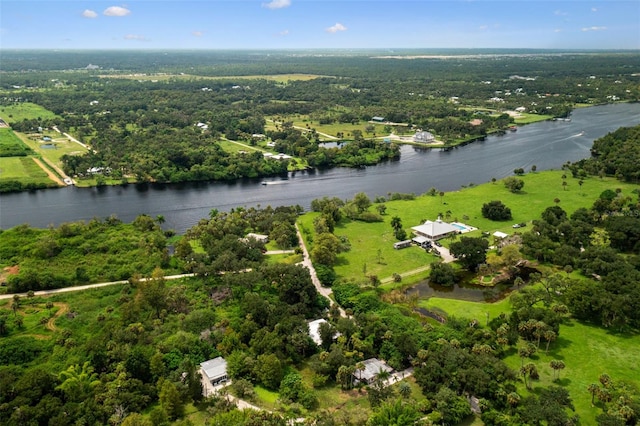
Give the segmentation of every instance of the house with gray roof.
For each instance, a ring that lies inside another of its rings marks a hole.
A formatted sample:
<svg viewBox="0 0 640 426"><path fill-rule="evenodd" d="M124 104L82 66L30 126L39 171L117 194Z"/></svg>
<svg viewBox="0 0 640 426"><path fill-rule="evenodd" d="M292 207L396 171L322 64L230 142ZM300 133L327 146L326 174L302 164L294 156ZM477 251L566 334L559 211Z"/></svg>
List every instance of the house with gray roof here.
<svg viewBox="0 0 640 426"><path fill-rule="evenodd" d="M376 358L371 358L362 362L364 369L358 370L357 368L353 374L358 381L364 383L368 384L372 383L381 372L391 373L394 370L390 367L383 361Z"/></svg>
<svg viewBox="0 0 640 426"><path fill-rule="evenodd" d="M227 363L225 359L221 357L218 357L213 359L206 361L200 364L203 375L214 386L227 381L228 380L227 369Z"/></svg>
<svg viewBox="0 0 640 426"><path fill-rule="evenodd" d="M436 240L444 238L449 235L458 233L460 229L446 222L443 222L440 218L435 221L428 220L421 225L415 226L411 228L416 235L425 237L431 240Z"/></svg>

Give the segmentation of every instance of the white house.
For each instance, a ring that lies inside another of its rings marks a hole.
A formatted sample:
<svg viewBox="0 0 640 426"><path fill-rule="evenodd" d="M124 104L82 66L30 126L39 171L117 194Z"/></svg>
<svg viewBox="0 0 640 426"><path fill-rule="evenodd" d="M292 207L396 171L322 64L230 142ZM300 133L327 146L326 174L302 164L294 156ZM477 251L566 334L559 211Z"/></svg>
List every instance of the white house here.
<svg viewBox="0 0 640 426"><path fill-rule="evenodd" d="M364 370L356 370L353 374L359 382L369 384L374 381L377 376L382 372L390 373L394 370L384 362L376 358L372 358L364 361L362 363L364 366Z"/></svg>
<svg viewBox="0 0 640 426"><path fill-rule="evenodd" d="M218 357L213 359L206 361L200 364L201 368L203 374L210 383L215 386L216 385L228 381L227 370L227 363L225 359L221 357Z"/></svg>
<svg viewBox="0 0 640 426"><path fill-rule="evenodd" d="M421 131L416 133L413 137L413 141L419 143L432 143L436 140L433 134L429 132L425 131Z"/></svg>
<svg viewBox="0 0 640 426"><path fill-rule="evenodd" d="M427 220L424 224L416 226L411 228L416 235L425 237L431 240L436 240L441 239L451 234L459 233L460 229L448 223L444 222L441 219L437 219L436 221Z"/></svg>

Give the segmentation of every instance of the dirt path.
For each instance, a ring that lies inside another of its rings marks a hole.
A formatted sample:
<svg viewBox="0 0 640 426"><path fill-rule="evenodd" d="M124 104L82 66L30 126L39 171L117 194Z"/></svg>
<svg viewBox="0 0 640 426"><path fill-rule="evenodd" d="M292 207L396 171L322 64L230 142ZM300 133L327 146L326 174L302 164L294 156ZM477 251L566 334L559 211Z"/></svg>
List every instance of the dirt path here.
<svg viewBox="0 0 640 426"><path fill-rule="evenodd" d="M66 184L48 168L37 158L33 157L32 158L37 165L47 174L49 178L57 183L61 186L66 186Z"/></svg>
<svg viewBox="0 0 640 426"><path fill-rule="evenodd" d="M339 305L331 298L332 290L326 287L323 287L318 278L314 267L310 258L309 253L307 249L297 223L296 222L295 227L299 241L299 244L302 249L303 253L303 260L301 263L304 267L308 268L312 281L318 292L329 300L331 306L335 304L338 308L341 316L346 318L346 314L343 308Z"/></svg>
<svg viewBox="0 0 640 426"><path fill-rule="evenodd" d="M69 305L65 303L56 302L54 305L60 308L53 317L50 318L46 324L46 328L51 331L54 332L58 330L58 328L55 324L56 319L67 313L69 310Z"/></svg>

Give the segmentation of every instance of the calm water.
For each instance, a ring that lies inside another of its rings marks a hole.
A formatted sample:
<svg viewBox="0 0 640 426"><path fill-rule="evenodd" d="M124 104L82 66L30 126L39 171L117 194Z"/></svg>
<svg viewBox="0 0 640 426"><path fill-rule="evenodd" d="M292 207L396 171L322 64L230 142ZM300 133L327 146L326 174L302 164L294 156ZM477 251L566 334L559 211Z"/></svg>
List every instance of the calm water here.
<svg viewBox="0 0 640 426"><path fill-rule="evenodd" d="M87 188L71 187L13 194L0 195L0 228L5 229L24 223L39 228L66 222L115 215L127 222L144 213L154 216L163 215L166 221L165 227L181 233L208 215L211 209L228 210L237 206L274 206L298 204L308 209L312 200L324 196L348 198L359 192L364 192L373 197L391 192L424 193L432 187L445 191L455 190L470 183L479 184L511 175L514 169L522 167L527 171L533 164L540 170L560 168L565 161L575 161L587 157L593 141L620 127L640 124L640 103L600 106L573 111L571 122L543 122L520 127L517 132L510 132L446 152L438 150L422 150L407 146L402 147L400 160L360 169L339 168L322 171L298 172L281 177L266 179L268 185L261 185L261 180L246 180L229 183L213 183Z"/></svg>

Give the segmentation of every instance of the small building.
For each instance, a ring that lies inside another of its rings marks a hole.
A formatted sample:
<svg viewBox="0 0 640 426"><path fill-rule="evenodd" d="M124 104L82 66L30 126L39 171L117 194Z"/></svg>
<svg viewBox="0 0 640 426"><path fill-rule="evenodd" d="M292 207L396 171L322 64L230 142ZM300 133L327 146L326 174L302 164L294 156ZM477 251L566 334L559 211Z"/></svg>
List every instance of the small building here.
<svg viewBox="0 0 640 426"><path fill-rule="evenodd" d="M44 136L42 139L43 141L48 142L52 141L52 138L47 136Z"/></svg>
<svg viewBox="0 0 640 426"><path fill-rule="evenodd" d="M225 382L228 380L227 369L227 363L225 359L221 357L219 357L206 361L200 364L202 372L204 376L214 386Z"/></svg>
<svg viewBox="0 0 640 426"><path fill-rule="evenodd" d="M319 346L322 344L322 340L319 333L320 325L328 322L324 319L318 319L308 323L309 331L309 335L314 342Z"/></svg>
<svg viewBox="0 0 640 426"><path fill-rule="evenodd" d="M364 370L358 370L357 368L353 374L359 382L368 384L372 383L381 372L391 373L394 370L390 367L383 361L376 358L372 358L364 361L362 363L364 366Z"/></svg>
<svg viewBox="0 0 640 426"><path fill-rule="evenodd" d="M493 235L495 239L503 239L507 237L509 235L503 232L497 231L492 234Z"/></svg>
<svg viewBox="0 0 640 426"><path fill-rule="evenodd" d="M269 236L268 235L253 233L248 233L245 238L245 240L249 240L247 239L252 238L258 241L266 244L269 240Z"/></svg>
<svg viewBox="0 0 640 426"><path fill-rule="evenodd" d="M403 240L405 241L396 242L393 246L395 250L406 248L412 245L412 240Z"/></svg>
<svg viewBox="0 0 640 426"><path fill-rule="evenodd" d="M427 220L424 224L416 226L411 228L417 236L422 236L427 238L431 240L436 240L444 238L449 235L458 233L460 229L448 223L444 222L440 219L438 219L435 221Z"/></svg>
<svg viewBox="0 0 640 426"><path fill-rule="evenodd" d="M377 122L379 123L383 123L385 120L385 118L380 116L375 116L373 117L372 117L371 121Z"/></svg>
<svg viewBox="0 0 640 426"><path fill-rule="evenodd" d="M435 142L435 137L432 133L425 131L421 131L416 133L413 137L413 141L419 143L431 143Z"/></svg>

